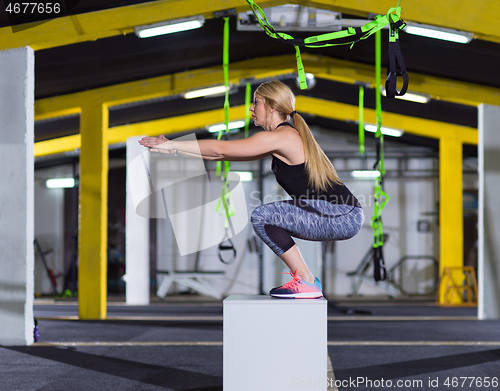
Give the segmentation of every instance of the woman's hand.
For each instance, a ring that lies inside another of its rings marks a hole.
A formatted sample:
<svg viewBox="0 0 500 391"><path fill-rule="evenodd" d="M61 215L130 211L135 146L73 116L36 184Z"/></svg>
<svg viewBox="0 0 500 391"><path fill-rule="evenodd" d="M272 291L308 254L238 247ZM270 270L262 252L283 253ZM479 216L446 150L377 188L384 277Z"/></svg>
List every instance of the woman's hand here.
<svg viewBox="0 0 500 391"><path fill-rule="evenodd" d="M146 147L152 152L157 152L169 154L174 154L178 151L172 149L172 142L166 138L162 134L158 137L145 137L138 141L142 146Z"/></svg>

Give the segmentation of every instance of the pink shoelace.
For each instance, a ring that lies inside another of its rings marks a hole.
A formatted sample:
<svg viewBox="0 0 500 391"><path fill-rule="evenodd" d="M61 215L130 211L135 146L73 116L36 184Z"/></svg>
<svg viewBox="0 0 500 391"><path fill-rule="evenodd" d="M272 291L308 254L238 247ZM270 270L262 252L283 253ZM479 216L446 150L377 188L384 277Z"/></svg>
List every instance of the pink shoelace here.
<svg viewBox="0 0 500 391"><path fill-rule="evenodd" d="M286 288L285 289L294 287L293 288L297 287L299 281L301 281L301 279L300 275L297 274L297 270L294 274L291 270L290 272L282 272L282 274L289 274L292 276L292 280L289 281L283 285L282 284L282 288Z"/></svg>

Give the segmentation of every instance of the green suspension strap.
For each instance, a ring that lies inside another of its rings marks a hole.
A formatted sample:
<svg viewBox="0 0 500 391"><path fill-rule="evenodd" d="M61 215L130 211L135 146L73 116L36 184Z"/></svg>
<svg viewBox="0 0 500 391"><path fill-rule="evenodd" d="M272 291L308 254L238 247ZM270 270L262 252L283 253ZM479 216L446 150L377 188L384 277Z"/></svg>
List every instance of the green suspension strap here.
<svg viewBox="0 0 500 391"><path fill-rule="evenodd" d="M228 136L229 132L229 126L228 128L229 120L229 107L230 109L229 100L229 74L228 76L229 67L229 17L224 17L223 43L223 68L225 88L226 89L225 93L224 108L225 126L225 130L220 130L218 134L218 140L220 140L223 135ZM218 162L218 171L220 171L220 162Z"/></svg>
<svg viewBox="0 0 500 391"><path fill-rule="evenodd" d="M384 152L383 144L384 140L384 136L381 130L382 119L380 79L381 63L381 34L379 30L375 35L376 41L376 104L377 130L375 134L376 140L376 146L377 160L373 168L379 170L379 175L376 179L375 183L374 200L374 212L371 221L374 236L373 245L374 278L376 281L385 280L387 276L384 260L383 251L384 240L382 220L382 212L386 204L389 200L389 196L383 189L383 176L385 175ZM384 200L380 201L383 196Z"/></svg>
<svg viewBox="0 0 500 391"><path fill-rule="evenodd" d="M224 107L225 127L226 136L230 135L229 134L229 126L228 128L229 120L229 107L230 109L229 100L229 46L229 17L224 17L223 54L223 69L224 73L225 93ZM221 136L221 132L219 132L219 139Z"/></svg>
<svg viewBox="0 0 500 391"><path fill-rule="evenodd" d="M364 154L365 150L364 139L365 139L364 120L364 88L363 86L359 86L359 113L358 130L359 146L360 154Z"/></svg>
<svg viewBox="0 0 500 391"><path fill-rule="evenodd" d="M225 235L218 247L218 254L220 261L226 264L232 264L236 259L237 251L228 235L228 228L230 228L233 237L235 232L230 218L235 214L234 205L232 201L232 194L229 190L230 181L228 176L230 171L230 163L224 160L224 170L222 174L222 178L223 182L221 195L216 204L216 211L220 213L221 205L225 215ZM223 63L224 81L226 89L224 104L224 108L225 130L219 131L217 139L220 140L224 137L224 139L228 139L229 135L229 82L229 23L230 17L224 17L223 44ZM221 176L221 162L217 161L216 176ZM230 255L229 259L225 259L223 252L229 251ZM208 173L210 184L211 185L210 175Z"/></svg>
<svg viewBox="0 0 500 391"><path fill-rule="evenodd" d="M245 134L244 132L245 138L247 138L249 134L250 114L250 108L252 100L251 87L251 83L247 82L246 84L245 97Z"/></svg>
<svg viewBox="0 0 500 391"><path fill-rule="evenodd" d="M225 96L224 105L225 127L225 131L221 130L218 135L218 140L222 139L223 135L226 140L229 135L229 107L230 109L229 100L229 78L228 74L229 66L229 23L230 17L224 17L223 51L223 62L224 80L226 89ZM231 223L230 217L235 214L234 207L232 200L232 193L228 191L229 187L229 180L228 175L230 171L230 162L224 160L224 171L221 179L223 180L222 193L216 205L217 212L219 212L221 203L226 216L225 227L227 231L228 225L234 234L234 230ZM217 163L216 175L221 176L221 163L219 160Z"/></svg>
<svg viewBox="0 0 500 391"><path fill-rule="evenodd" d="M271 37L279 40L285 43L294 45L296 51L297 67L300 85L300 89L307 89L307 84L305 74L300 52L300 46L312 48L345 45L349 45L352 47L356 43L369 37L389 24L397 31L405 26L404 22L400 19L401 9L400 4L402 0L399 0L397 6L390 9L386 15L377 15L375 19L358 28L354 28L350 27L345 30L318 35L303 39L296 39L290 35L282 32L277 32L269 22L263 10L252 0L246 0L247 4L249 5L262 29ZM347 40L345 42L335 43L333 42L339 39Z"/></svg>
<svg viewBox="0 0 500 391"><path fill-rule="evenodd" d="M222 193L216 205L216 210L219 211L221 203L222 203L226 215L225 228L231 227L230 228L234 237L235 232L230 219L235 213L234 204L232 201L232 193L228 191L230 182L228 176L230 169L229 162L225 162L225 169L223 175L224 183L222 189ZM251 93L251 85L248 81L246 84L245 99L246 114L245 121L245 138L248 137L250 117ZM226 239L230 244L229 246L221 244L219 247L219 256L222 262L226 263L220 255L220 251L225 250L229 250L233 251L233 259L236 255L236 251L231 241L226 235ZM229 109L229 105L226 91L226 99L227 105L225 102L224 108L228 110ZM226 132L228 132L228 116L226 113ZM229 57L225 55L224 58ZM228 79L226 76L226 82ZM225 54L227 50L225 49Z"/></svg>

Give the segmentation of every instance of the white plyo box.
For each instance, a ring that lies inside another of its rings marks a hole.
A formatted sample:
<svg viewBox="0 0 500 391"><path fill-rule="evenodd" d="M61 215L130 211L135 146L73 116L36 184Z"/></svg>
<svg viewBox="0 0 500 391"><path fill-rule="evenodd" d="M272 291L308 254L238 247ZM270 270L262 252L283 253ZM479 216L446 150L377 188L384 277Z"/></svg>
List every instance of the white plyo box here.
<svg viewBox="0 0 500 391"><path fill-rule="evenodd" d="M304 389L326 391L328 383L327 372L327 300L323 298L317 299L280 299L259 295L231 295L223 301L223 391L278 391Z"/></svg>

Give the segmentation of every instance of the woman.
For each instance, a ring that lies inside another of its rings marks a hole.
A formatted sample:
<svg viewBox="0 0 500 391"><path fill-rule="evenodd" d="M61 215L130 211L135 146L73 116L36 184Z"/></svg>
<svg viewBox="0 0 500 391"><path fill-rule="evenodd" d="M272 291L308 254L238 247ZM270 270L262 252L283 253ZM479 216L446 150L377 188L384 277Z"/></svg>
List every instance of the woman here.
<svg viewBox="0 0 500 391"><path fill-rule="evenodd" d="M341 181L331 163L315 140L309 128L301 116L294 110L295 98L291 90L280 81L270 81L260 85L254 93L254 101L250 108L255 125L265 129L246 139L223 141L225 140L171 141L163 137L145 137L138 142L153 152L176 153L200 156L208 160L238 161L251 160L272 156L272 168L278 182L290 196L291 200L282 201L261 205L254 210L251 216L251 222L256 233L283 261L289 268L292 279L285 284L270 291L271 296L283 298L318 298L322 296L321 282L312 275L292 237L313 241L344 240L352 237L360 230L364 218L362 209L358 201ZM293 126L285 120L293 120Z"/></svg>

